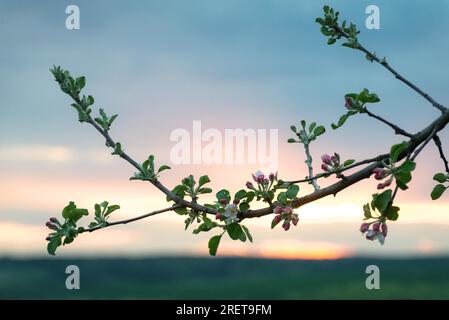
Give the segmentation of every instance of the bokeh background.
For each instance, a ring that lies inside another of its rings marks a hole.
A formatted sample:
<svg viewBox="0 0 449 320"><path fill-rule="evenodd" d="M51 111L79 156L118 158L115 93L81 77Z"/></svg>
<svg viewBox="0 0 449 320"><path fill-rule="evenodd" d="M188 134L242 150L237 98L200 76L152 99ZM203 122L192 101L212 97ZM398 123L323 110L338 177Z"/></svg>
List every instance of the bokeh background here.
<svg viewBox="0 0 449 320"><path fill-rule="evenodd" d="M344 295L347 282L318 281L324 272L332 272L334 280L343 275L337 263L354 262L353 285L364 289L364 264L375 261L379 264L398 262L403 276L391 278L399 290L388 297L414 297L413 292L422 292L421 297L449 297L449 284L437 277L448 266L443 257L449 253L449 233L448 196L434 203L430 199L433 174L444 169L435 147L431 145L420 155L409 191L398 194L397 201L401 208L399 221L390 224L390 232L384 246L364 240L358 229L362 219L362 205L369 201L376 188L375 180L367 180L339 194L300 208L300 226L287 232L270 229L270 216L247 222L255 239L253 244L222 241L219 251L220 256L236 256L242 259L206 259L209 234L194 235L184 231L183 217L170 213L139 222L81 236L71 245L58 250L58 258L43 260L46 256L45 239L48 230L43 226L48 217L56 215L72 199L81 207L93 208L93 204L105 200L122 205L122 210L114 214L115 219L127 218L166 206L165 198L148 183L127 181L134 171L127 163L110 155L98 133L86 125L80 124L67 96L62 95L48 69L55 64L87 77L86 92L95 96L96 105L119 115L111 132L129 154L142 161L150 154L155 154L157 163L171 165L173 170L162 175L163 183L173 188L184 176L208 174L214 191L225 187L232 191L240 189L260 165L172 165L169 151L176 144L169 139L172 130L183 128L191 132L193 120L200 120L204 129L279 129L279 176L284 179L296 179L306 176L303 151L300 146L285 143L290 136L289 126L304 119L326 125L329 131L310 147L315 160L324 153L339 152L343 158L363 159L388 151L391 145L402 140L388 128L367 117L351 118L343 128L332 132L328 125L345 112L343 94L367 88L377 93L382 101L371 108L411 132L418 131L438 115L437 110L379 66L368 62L360 53L337 45L329 47L314 20L321 12L323 4L329 4L341 11L342 16L359 24L361 42L387 59L400 72L445 105L449 97L446 62L449 51L449 1L296 1L292 0L230 1L169 0L133 1L1 1L0 5L0 94L0 256L0 297L44 297L43 292L30 290L59 271L64 278L62 265L79 257L97 258L114 257L115 268L122 269L124 282L133 271L126 259L153 256L171 256L158 262L171 264L177 256L189 256L185 262L191 268L202 266L211 272L214 279L223 276L223 270L230 270L231 287L246 278L239 268L266 268L275 283L286 262L294 272L277 291L268 285L262 289L243 289L242 297L258 297L257 292L268 293L263 297L306 298L303 276L322 293L308 297L355 297L357 291ZM116 288L116 297L186 297L189 293L172 287L172 295L163 295L150 278L141 289L124 293ZM194 289L207 293L206 279L202 282L189 273L183 278L179 262L162 276L158 280L192 281ZM370 3L380 7L381 30L365 29L365 9ZM79 5L81 15L81 30L67 30L65 8L71 4ZM305 275L301 262L266 259L312 259L323 268L313 267L315 277ZM67 296L61 281L57 290L45 297ZM449 137L447 129L440 134L445 149L449 151ZM407 287L412 276L422 290L414 291ZM158 264L133 261L147 271ZM81 297L100 297L106 294L94 291ZM98 265L91 261L92 274L99 274ZM300 194L311 192L309 186L303 186ZM353 259L363 255L367 260Z"/></svg>

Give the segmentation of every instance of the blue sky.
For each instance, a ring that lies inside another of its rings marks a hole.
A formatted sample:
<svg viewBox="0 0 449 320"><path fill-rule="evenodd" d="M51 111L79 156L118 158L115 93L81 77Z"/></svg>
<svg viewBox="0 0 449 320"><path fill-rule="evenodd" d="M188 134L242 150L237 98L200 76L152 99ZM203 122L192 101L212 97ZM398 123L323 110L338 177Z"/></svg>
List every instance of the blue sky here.
<svg viewBox="0 0 449 320"><path fill-rule="evenodd" d="M128 176L133 172L126 165L109 158L98 135L79 124L66 96L59 91L48 70L54 64L87 76L87 91L95 96L99 106L119 115L114 133L138 159L153 151L161 161L167 161L171 146L168 137L173 128L190 128L193 120L202 120L206 126L216 128L278 128L284 142L289 134L288 126L302 119L315 120L328 126L344 112L342 97L347 93L367 88L379 94L383 102L372 108L411 131L419 130L439 114L425 101L379 66L368 63L360 53L337 45L329 47L314 20L320 14L323 4L328 3L342 12L342 16L357 23L361 31L360 41L381 56L385 56L394 67L444 104L449 98L446 62L449 51L449 1L346 1L179 1L0 1L0 38L2 42L0 53L0 92L2 96L0 126L0 173L4 178L2 187L9 190L10 199L0 199L0 221L37 226L69 200L86 199L85 189L100 199L118 194L130 200L137 193L134 204L144 204L144 194L133 185L125 191ZM388 129L369 118L350 119L347 126L331 135L326 135L315 149L317 159L321 153L341 150L349 157L363 158L384 152L399 139ZM430 151L423 155L419 180L404 200L433 206L428 197L432 182L428 177L442 168L438 157ZM190 173L215 172L217 185L242 185L253 168L237 168L227 177L220 166L178 166L168 184ZM303 162L301 151L283 146L281 164L286 174ZM378 5L381 13L381 30L368 30L364 27L365 9L368 4ZM81 30L68 31L65 27L65 7L77 3L81 12ZM37 187L40 180L48 192L38 197L25 196L23 189ZM56 157L69 158L74 161L51 161L40 153L57 146ZM435 226L436 218L429 222L425 219L420 223L430 223L447 234L447 224ZM119 185L121 180L124 186L109 190L107 186L89 189L88 185ZM363 184L365 200L370 198L371 182ZM441 134L445 148L449 150L449 139L446 131ZM405 240L397 240L397 251L407 247ZM347 193L341 203L351 203L352 194ZM444 199L435 210L440 212L448 202ZM151 199L158 197L156 191L148 188ZM423 237L438 244L430 232ZM323 241L334 242L336 238L323 235ZM348 222L356 231L358 220ZM270 239L270 233L261 233L262 239ZM164 249L164 243L156 243L155 248ZM76 187L64 188L71 180ZM356 196L353 203L359 205L362 201ZM195 238L189 234L189 243L195 243ZM321 220L323 230L330 226ZM54 196L52 186L60 191ZM25 155L29 149L35 156ZM346 245L352 241L341 240Z"/></svg>

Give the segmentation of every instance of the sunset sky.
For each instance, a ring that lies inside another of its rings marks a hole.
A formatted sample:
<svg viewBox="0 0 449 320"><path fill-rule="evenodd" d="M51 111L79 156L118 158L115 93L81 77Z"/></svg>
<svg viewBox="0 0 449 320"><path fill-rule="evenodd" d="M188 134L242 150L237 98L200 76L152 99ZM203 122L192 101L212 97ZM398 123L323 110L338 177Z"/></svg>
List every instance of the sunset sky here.
<svg viewBox="0 0 449 320"><path fill-rule="evenodd" d="M108 114L119 113L110 133L132 157L142 162L150 154L156 155L156 163L172 165L172 171L162 173L161 181L171 189L185 176L208 174L215 192L222 188L237 192L262 164L207 165L203 164L173 165L169 154L175 143L169 138L173 130L180 128L192 132L193 121L201 121L203 129L213 128L223 133L225 129L278 129L278 176L286 180L303 178L307 174L301 145L285 143L291 136L289 126L303 119L325 125L329 131L310 147L319 171L319 157L324 153L339 152L344 159L363 159L387 152L391 145L402 140L388 128L370 118L362 116L351 118L343 128L332 132L329 125L345 112L343 95L367 88L379 95L381 102L371 108L411 132L419 131L439 115L437 110L378 65L369 63L361 53L337 45L329 47L314 21L324 4L330 4L340 11L342 16L357 23L361 31L360 42L387 60L400 72L444 105L449 105L447 62L449 51L449 1L443 1L356 1L238 0L218 1L97 1L1 1L0 6L0 94L0 255L45 255L47 230L44 225L49 216L58 216L69 200L92 210L94 203L105 200L122 205L112 219L131 217L168 206L164 196L148 183L128 181L135 170L119 158L111 156L99 134L85 124L80 124L67 96L60 91L48 70L54 63L87 78L86 93L95 96L96 108L103 107ZM333 196L298 209L300 224L288 232L270 229L271 216L245 222L256 241L252 244L223 239L219 250L221 254L292 258L337 258L352 255L428 255L449 253L449 194L434 203L430 198L433 174L444 169L435 146L431 145L420 155L409 191L398 194L397 203L401 208L399 221L389 224L390 232L384 246L364 240L358 229L363 217L362 207L376 191L377 182L372 178ZM81 236L72 244L59 250L57 255L207 254L207 241L212 234L196 235L184 231L184 218L174 213L166 213L150 219ZM380 7L381 30L368 30L364 27L365 9L371 3ZM65 7L77 3L81 13L81 30L65 29ZM440 133L445 149L449 151L448 129ZM311 192L310 186L303 185L299 195Z"/></svg>

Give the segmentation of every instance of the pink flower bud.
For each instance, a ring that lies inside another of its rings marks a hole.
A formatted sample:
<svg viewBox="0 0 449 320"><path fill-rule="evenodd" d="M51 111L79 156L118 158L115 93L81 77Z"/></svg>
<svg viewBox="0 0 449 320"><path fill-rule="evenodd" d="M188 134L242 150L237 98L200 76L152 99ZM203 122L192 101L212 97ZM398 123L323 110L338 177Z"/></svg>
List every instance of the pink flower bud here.
<svg viewBox="0 0 449 320"><path fill-rule="evenodd" d="M354 106L353 105L352 98L348 96L346 96L345 99L345 106L346 108L350 108Z"/></svg>
<svg viewBox="0 0 449 320"><path fill-rule="evenodd" d="M381 183L380 182L377 186L377 189L380 190L384 189L385 188L385 184Z"/></svg>
<svg viewBox="0 0 449 320"><path fill-rule="evenodd" d="M220 213L216 213L215 218L217 219L215 220L220 220L221 218L221 214Z"/></svg>
<svg viewBox="0 0 449 320"><path fill-rule="evenodd" d="M383 171L383 169L379 167L375 167L377 168L374 168L372 172L375 174L377 174Z"/></svg>
<svg viewBox="0 0 449 320"><path fill-rule="evenodd" d="M223 198L219 200L220 204L225 205L229 204L228 203L228 200L224 198Z"/></svg>
<svg viewBox="0 0 449 320"><path fill-rule="evenodd" d="M328 165L327 165L323 163L321 166L321 169L326 172L330 171Z"/></svg>
<svg viewBox="0 0 449 320"><path fill-rule="evenodd" d="M387 223L383 223L381 226L381 231L384 237L386 237L388 233L388 228L386 224Z"/></svg>
<svg viewBox="0 0 449 320"><path fill-rule="evenodd" d="M322 162L325 164L330 165L331 163L331 157L329 155L325 154L321 157Z"/></svg>
<svg viewBox="0 0 449 320"><path fill-rule="evenodd" d="M239 199L235 199L234 201L233 199L233 204L237 204L236 205L240 203L240 200Z"/></svg>
<svg viewBox="0 0 449 320"><path fill-rule="evenodd" d="M297 225L299 221L299 217L297 215L293 217L292 222L294 226L298 226Z"/></svg>
<svg viewBox="0 0 449 320"><path fill-rule="evenodd" d="M54 231L58 230L58 227L54 224L49 221L45 224L49 229L54 230L56 230Z"/></svg>
<svg viewBox="0 0 449 320"><path fill-rule="evenodd" d="M275 179L275 177L274 173L270 173L269 178L269 179L272 183Z"/></svg>
<svg viewBox="0 0 449 320"><path fill-rule="evenodd" d="M266 185L268 185L269 184L269 180L268 179L264 179L262 183Z"/></svg>
<svg viewBox="0 0 449 320"><path fill-rule="evenodd" d="M276 215L273 220L274 225L275 224L277 224L282 220L282 216L280 215Z"/></svg>
<svg viewBox="0 0 449 320"><path fill-rule="evenodd" d="M282 226L285 231L288 231L290 227L290 223L288 222L284 222Z"/></svg>
<svg viewBox="0 0 449 320"><path fill-rule="evenodd" d="M386 187L391 185L392 181L393 180L387 180L384 184Z"/></svg>
<svg viewBox="0 0 449 320"><path fill-rule="evenodd" d="M55 223L59 223L58 219L54 217L51 217L49 220L50 222Z"/></svg>
<svg viewBox="0 0 449 320"><path fill-rule="evenodd" d="M369 224L367 223L362 223L360 227L360 232L363 233L367 232L369 228Z"/></svg>
<svg viewBox="0 0 449 320"><path fill-rule="evenodd" d="M378 232L380 229L380 223L377 222L373 224L372 227L373 231Z"/></svg>
<svg viewBox="0 0 449 320"><path fill-rule="evenodd" d="M254 188L253 184L249 181L246 182L246 187L250 189L254 189Z"/></svg>
<svg viewBox="0 0 449 320"><path fill-rule="evenodd" d="M293 211L291 207L285 207L283 210L284 213L287 214L292 214Z"/></svg>
<svg viewBox="0 0 449 320"><path fill-rule="evenodd" d="M277 214L282 214L284 209L280 206L278 206L274 209L274 213Z"/></svg>

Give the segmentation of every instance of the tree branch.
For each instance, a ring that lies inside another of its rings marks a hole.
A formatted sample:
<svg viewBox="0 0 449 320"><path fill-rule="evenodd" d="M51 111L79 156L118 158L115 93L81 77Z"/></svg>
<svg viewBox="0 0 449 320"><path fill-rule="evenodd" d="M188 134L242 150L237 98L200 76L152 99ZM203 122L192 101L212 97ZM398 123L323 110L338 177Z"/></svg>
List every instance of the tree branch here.
<svg viewBox="0 0 449 320"><path fill-rule="evenodd" d="M364 168L329 186L318 190L297 199L295 208L298 208L304 205L330 195L335 195L342 190L362 180L370 177L373 173L373 169L382 165L381 161L377 161ZM443 114L422 130L415 134L413 136L409 141L409 146L402 152L398 158L398 161L402 160L415 150L419 153L435 135L437 133L443 129L449 122L449 110L446 110ZM266 208L255 210L251 210L242 215L242 219L261 217L272 213L274 208ZM383 156L389 156L387 154Z"/></svg>

